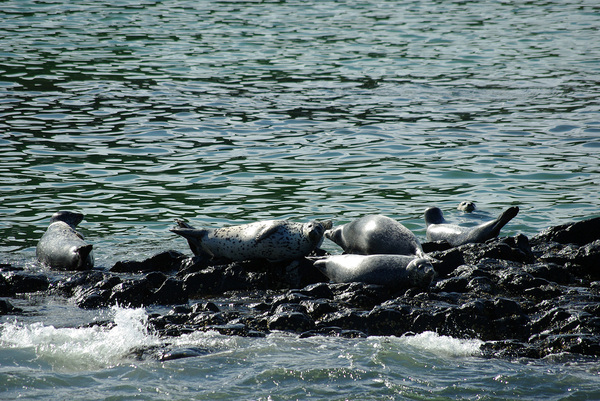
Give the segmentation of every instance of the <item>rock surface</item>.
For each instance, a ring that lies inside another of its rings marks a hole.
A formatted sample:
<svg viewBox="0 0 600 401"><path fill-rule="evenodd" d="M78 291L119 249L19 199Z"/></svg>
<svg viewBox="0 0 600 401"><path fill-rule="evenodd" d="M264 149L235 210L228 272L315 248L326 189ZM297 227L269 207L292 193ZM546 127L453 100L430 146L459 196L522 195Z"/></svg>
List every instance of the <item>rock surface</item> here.
<svg viewBox="0 0 600 401"><path fill-rule="evenodd" d="M427 331L459 338L476 338L483 341L482 354L490 356L540 358L550 354L565 353L600 356L600 218L594 219L550 228L530 238L523 235L494 239L482 244L468 244L453 248L441 243L427 243L422 247L436 260L434 265L439 277L427 288L412 288L401 290L359 283L330 284L308 259L285 263L258 261L225 264L187 258L175 251L164 252L141 262L119 262L112 269L79 272L57 278L0 266L0 297L11 297L23 293L45 293L69 298L82 308L100 308L118 304L124 306L173 305L165 315L154 314L149 317L149 327L162 336L177 336L199 330L214 330L226 335L263 336L274 330L284 330L303 336L329 336L362 337L373 335L399 336ZM0 299L0 314L18 314L23 312L6 299ZM165 359L198 355L203 351L185 349L160 356Z"/></svg>

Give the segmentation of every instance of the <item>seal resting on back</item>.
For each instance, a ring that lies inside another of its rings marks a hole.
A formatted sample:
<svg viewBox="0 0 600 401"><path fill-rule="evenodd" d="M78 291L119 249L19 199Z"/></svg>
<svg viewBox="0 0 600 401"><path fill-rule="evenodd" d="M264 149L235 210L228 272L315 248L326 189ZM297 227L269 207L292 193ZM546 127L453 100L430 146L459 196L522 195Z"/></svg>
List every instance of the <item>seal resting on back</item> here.
<svg viewBox="0 0 600 401"><path fill-rule="evenodd" d="M192 252L196 255L207 254L213 258L222 258L232 261L241 261L259 259L266 259L270 261L278 261L298 259L307 256L321 244L326 226L331 226L330 222L323 223L315 221L304 223L293 222L285 220L271 220L214 229L195 229L186 223L176 220L178 227L170 230L187 239Z"/></svg>
<svg viewBox="0 0 600 401"><path fill-rule="evenodd" d="M400 223L393 219L382 215L367 215L351 222L345 224L326 231L324 236L329 239L341 247L346 253L367 255L378 254L415 255L423 258L424 253L418 239L410 230Z"/></svg>
<svg viewBox="0 0 600 401"><path fill-rule="evenodd" d="M39 241L36 248L36 256L39 261L53 268L68 270L85 270L93 267L94 261L92 250L93 246L84 241L83 235L76 231L76 227L83 219L84 215L80 213L67 211L59 211L52 216L50 220L50 224L47 230Z"/></svg>
<svg viewBox="0 0 600 401"><path fill-rule="evenodd" d="M457 246L468 243L479 243L484 242L489 239L497 237L504 226L519 213L519 207L510 207L494 220L486 222L474 227L462 227L458 225L448 223L444 218L441 210L436 207L430 207L425 212L424 218L427 226L426 233L428 241L446 241L453 246Z"/></svg>
<svg viewBox="0 0 600 401"><path fill-rule="evenodd" d="M348 254L329 256L316 260L314 265L332 281L337 283L358 282L381 285L389 287L405 287L426 286L430 284L435 275L435 271L428 259L402 255L359 255Z"/></svg>

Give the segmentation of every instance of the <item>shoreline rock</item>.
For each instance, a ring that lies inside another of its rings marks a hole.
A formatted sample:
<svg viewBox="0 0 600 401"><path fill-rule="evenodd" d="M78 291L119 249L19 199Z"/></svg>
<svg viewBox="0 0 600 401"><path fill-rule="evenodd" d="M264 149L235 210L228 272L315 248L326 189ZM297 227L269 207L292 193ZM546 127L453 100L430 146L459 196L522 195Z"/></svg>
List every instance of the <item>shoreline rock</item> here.
<svg viewBox="0 0 600 401"><path fill-rule="evenodd" d="M303 337L321 336L365 337L370 335L399 336L429 331L460 338L476 338L485 342L481 350L483 356L540 358L557 353L569 353L596 357L600 356L600 217L554 227L528 238L523 235L493 239L481 244L466 244L453 249L442 243L426 243L423 247L437 261L433 264L439 276L429 287L398 290L360 283L332 284L317 270L309 259L280 263L260 261L228 263L187 258L175 251L164 252L141 262L120 262L108 270L93 270L58 276L53 273L32 273L3 265L0 269L0 298L0 314L20 314L21 310L12 306L10 299L23 293L58 295L72 300L81 308L95 309L117 304L127 306L172 305L171 310L164 315L154 314L149 317L149 328L161 336L170 337L192 332L214 330L226 335L263 336L276 329L291 332ZM180 352L192 356L195 352Z"/></svg>

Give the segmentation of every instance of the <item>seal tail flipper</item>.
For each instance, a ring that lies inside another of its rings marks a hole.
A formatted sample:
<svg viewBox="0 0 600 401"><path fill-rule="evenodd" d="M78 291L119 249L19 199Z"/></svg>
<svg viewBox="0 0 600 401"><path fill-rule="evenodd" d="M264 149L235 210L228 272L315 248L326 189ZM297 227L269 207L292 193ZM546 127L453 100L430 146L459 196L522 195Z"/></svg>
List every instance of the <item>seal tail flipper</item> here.
<svg viewBox="0 0 600 401"><path fill-rule="evenodd" d="M77 265L77 270L83 270L89 267L89 268L93 267L93 258L91 254L93 247L94 246L90 244L78 247L75 251L79 256L79 259Z"/></svg>
<svg viewBox="0 0 600 401"><path fill-rule="evenodd" d="M497 237L504 226L518 214L519 210L520 209L516 206L509 208L505 211L496 219L489 224L485 226L490 227L489 236L484 241L488 239Z"/></svg>
<svg viewBox="0 0 600 401"><path fill-rule="evenodd" d="M184 221L180 219L175 219L175 221L179 228L185 228L194 229L194 227Z"/></svg>
<svg viewBox="0 0 600 401"><path fill-rule="evenodd" d="M176 221L180 226L176 228L170 229L170 231L185 238L187 240L188 244L194 255L199 256L208 253L210 254L202 245L202 240L204 236L208 233L208 230L202 229L196 229L185 227L190 225L181 221ZM180 224L184 224L183 228ZM213 256L211 253L211 258Z"/></svg>

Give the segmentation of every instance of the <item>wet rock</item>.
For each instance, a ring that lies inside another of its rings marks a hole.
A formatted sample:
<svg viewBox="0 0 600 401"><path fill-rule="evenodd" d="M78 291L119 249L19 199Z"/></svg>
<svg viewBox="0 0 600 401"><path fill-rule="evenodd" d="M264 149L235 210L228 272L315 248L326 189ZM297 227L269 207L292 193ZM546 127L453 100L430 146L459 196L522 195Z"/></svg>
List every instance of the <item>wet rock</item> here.
<svg viewBox="0 0 600 401"><path fill-rule="evenodd" d="M173 278L167 278L153 294L152 297L152 303L156 304L165 305L188 303L188 299L187 295L184 290L184 286L181 281Z"/></svg>
<svg viewBox="0 0 600 401"><path fill-rule="evenodd" d="M220 310L218 306L212 302L199 302L192 305L191 310L192 313L209 312L219 312Z"/></svg>
<svg viewBox="0 0 600 401"><path fill-rule="evenodd" d="M107 277L102 271L84 271L75 273L62 280L60 280L52 285L53 292L67 297L72 297L77 288L82 287L90 287L103 280Z"/></svg>
<svg viewBox="0 0 600 401"><path fill-rule="evenodd" d="M109 298L112 293L108 290L100 290L96 288L84 288L79 292L75 293L73 299L77 306L83 309L97 309L103 307L109 306Z"/></svg>
<svg viewBox="0 0 600 401"><path fill-rule="evenodd" d="M14 307L11 302L5 299L0 299L0 315L16 314L21 313L24 311L20 308Z"/></svg>
<svg viewBox="0 0 600 401"><path fill-rule="evenodd" d="M150 282L145 279L129 279L118 284L111 289L111 293L108 300L109 305L117 305L131 307L139 307L151 304L153 300L153 289Z"/></svg>
<svg viewBox="0 0 600 401"><path fill-rule="evenodd" d="M410 316L411 310L409 307L399 308L390 308L378 306L372 309L365 317L369 335L377 335L381 336L386 335L393 335L400 336L411 329L411 321Z"/></svg>
<svg viewBox="0 0 600 401"><path fill-rule="evenodd" d="M578 222L561 225L549 228L532 238L532 243L540 243L557 242L561 244L575 244L581 246L595 241L600 239L600 217L594 218Z"/></svg>
<svg viewBox="0 0 600 401"><path fill-rule="evenodd" d="M14 290L6 279L1 273L0 275L0 297L2 297L11 296L15 294Z"/></svg>
<svg viewBox="0 0 600 401"><path fill-rule="evenodd" d="M339 327L345 330L356 330L365 332L367 331L366 316L368 312L349 309L346 307L335 312L326 314L316 322L318 327L332 327L330 326Z"/></svg>
<svg viewBox="0 0 600 401"><path fill-rule="evenodd" d="M41 274L19 273L10 273L4 277L5 281L9 288L9 295L23 293L29 293L45 291L49 288L50 282L48 278Z"/></svg>
<svg viewBox="0 0 600 401"><path fill-rule="evenodd" d="M301 305L305 308L307 314L313 319L320 319L323 315L337 311L338 309L335 304L328 299L310 299L301 301Z"/></svg>
<svg viewBox="0 0 600 401"><path fill-rule="evenodd" d="M169 250L153 256L142 261L120 261L110 268L110 272L117 272L121 273L126 272L130 273L141 272L151 272L155 271L166 272L179 271L188 258L180 252Z"/></svg>
<svg viewBox="0 0 600 401"><path fill-rule="evenodd" d="M168 361L186 358L196 357L208 354L211 352L208 349L195 347L187 347L185 348L180 348L161 350L156 353L156 359L160 361Z"/></svg>
<svg viewBox="0 0 600 401"><path fill-rule="evenodd" d="M268 319L267 326L269 330L278 330L291 331L299 333L311 330L315 327L314 321L304 313L293 311L285 311L287 312L276 313Z"/></svg>

